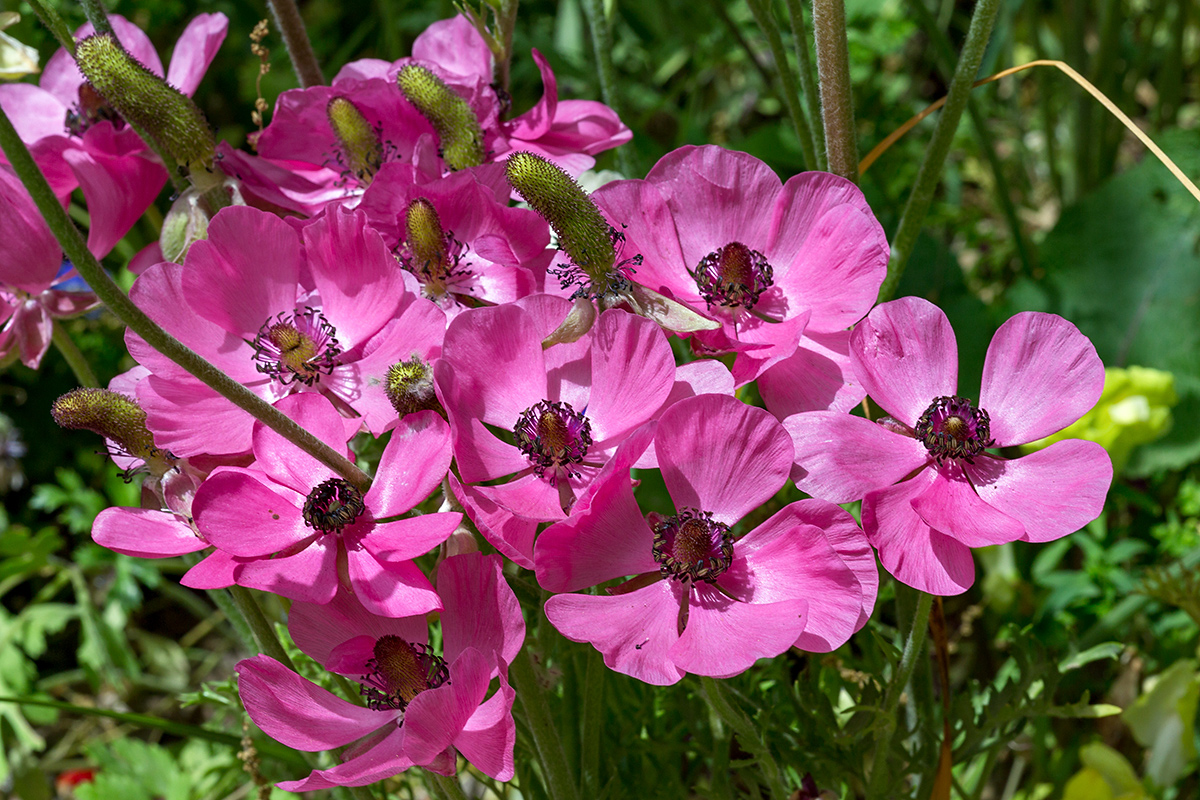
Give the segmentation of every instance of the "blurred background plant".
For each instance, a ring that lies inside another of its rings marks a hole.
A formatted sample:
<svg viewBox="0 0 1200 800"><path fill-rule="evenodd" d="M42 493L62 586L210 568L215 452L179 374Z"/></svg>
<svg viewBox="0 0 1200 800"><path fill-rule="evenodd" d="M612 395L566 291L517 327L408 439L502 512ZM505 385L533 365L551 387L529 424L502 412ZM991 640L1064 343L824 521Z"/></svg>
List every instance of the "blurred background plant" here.
<svg viewBox="0 0 1200 800"><path fill-rule="evenodd" d="M996 326L1017 310L1053 310L1079 325L1110 369L1102 403L1068 433L1104 443L1119 468L1106 515L1082 532L1039 549L1018 543L981 552L982 580L943 608L948 687L931 658L918 663L894 746L893 773L913 776L916 798L933 792L946 729L952 751L949 797L1006 800L1200 797L1196 741L1200 517L1200 207L1117 121L1059 72L1039 67L974 91L898 293L925 296L945 309L960 336L962 393L977 394L984 350ZM141 561L114 554L90 542L90 521L106 504L137 505L139 498L86 433L50 431L49 403L76 383L56 353L36 372L8 364L0 390L0 694L26 703L0 702L0 790L21 798L233 798L297 773L298 756L247 731L229 676L243 646L229 622L207 597L178 586L182 560ZM609 673L603 713L580 726L581 677L598 655L539 624L534 630L568 755L596 769L580 778L591 796L759 796L767 766L841 798L863 792L862 754L878 721L882 673L899 660L898 641L915 601L886 580L873 623L835 654L783 656L724 685L749 718L711 716L697 680L661 690ZM602 3L597 20L612 32L612 102L635 133L632 144L597 165L642 177L660 156L682 144L710 142L755 154L785 176L811 167L783 97L777 58L803 73L811 64L811 38L793 38L788 5L758 0ZM1003 0L979 75L1037 58L1063 59L1084 74L1159 142L1191 177L1200 178L1200 12L1191 0ZM846 0L859 150L863 153L945 92L974 4L954 0ZM123 0L108 5L146 29L162 52L198 11L222 11L231 18L230 34L196 97L222 138L244 147L260 94L268 102L297 83L274 31L259 40L270 52L252 52L251 34L266 8L238 0ZM590 0L531 0L520 5L512 70L513 109L521 112L537 100L541 84L528 48L536 47L552 61L563 97L601 98L588 21ZM376 0L368 6L313 0L302 9L326 75L355 57L399 58L428 23L455 14L453 3ZM934 123L931 117L891 147L859 181L889 234L894 232ZM6 0L0 68L10 78L47 59L56 45L25 3ZM130 366L115 319L101 312L65 323L103 382ZM158 235L170 188L104 263L129 286L128 260ZM518 753L518 784L523 797L546 796L539 777ZM387 785L399 797L425 796L419 780L407 777ZM911 713L934 696L945 699L946 720ZM78 4L55 2L72 29L85 20ZM782 49L775 49L756 20L777 21ZM517 588L527 609L541 605L533 583Z"/></svg>

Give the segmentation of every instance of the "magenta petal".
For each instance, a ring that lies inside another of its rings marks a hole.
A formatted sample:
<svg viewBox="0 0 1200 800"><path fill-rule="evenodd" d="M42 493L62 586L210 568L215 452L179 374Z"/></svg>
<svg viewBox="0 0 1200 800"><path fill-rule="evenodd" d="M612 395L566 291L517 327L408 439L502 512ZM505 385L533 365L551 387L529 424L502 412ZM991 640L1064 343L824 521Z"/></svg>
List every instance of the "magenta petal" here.
<svg viewBox="0 0 1200 800"><path fill-rule="evenodd" d="M428 580L416 565L410 561L395 563L382 563L367 552L351 552L348 557L348 568L350 580L356 595L367 610L384 617L403 617L426 613L441 608L441 601Z"/></svg>
<svg viewBox="0 0 1200 800"><path fill-rule="evenodd" d="M62 251L24 187L6 165L0 165L0 283L9 285L33 294L39 293L50 286L63 262Z"/></svg>
<svg viewBox="0 0 1200 800"><path fill-rule="evenodd" d="M417 764L429 763L441 752L451 745L485 697L491 675L491 665L488 659L472 648L467 648L450 666L451 679L448 684L421 692L410 703L405 711L404 726L407 737L405 752Z"/></svg>
<svg viewBox="0 0 1200 800"><path fill-rule="evenodd" d="M277 594L295 600L321 604L329 602L335 595L338 587L337 564L337 546L335 542L326 543L321 535L304 548L294 555L264 560L245 561L236 571L237 583L243 586Z"/></svg>
<svg viewBox="0 0 1200 800"><path fill-rule="evenodd" d="M328 671L357 677L367 674L371 669L366 663L374 658L374 649L376 642L376 638L369 635L363 634L344 641L332 648L322 664Z"/></svg>
<svg viewBox="0 0 1200 800"><path fill-rule="evenodd" d="M264 556L278 552L314 534L305 524L300 510L295 504L267 486L250 470L230 469L212 474L197 491L193 504L193 512L198 530L215 546L236 556L247 557Z"/></svg>
<svg viewBox="0 0 1200 800"><path fill-rule="evenodd" d="M356 754L344 763L330 769L313 771L307 778L296 781L281 782L275 785L284 791L301 792L345 786L367 786L399 774L415 764L404 755L406 738L404 727L396 727L387 732L385 736L373 740L369 748L360 752L355 748Z"/></svg>
<svg viewBox="0 0 1200 800"><path fill-rule="evenodd" d="M146 558L159 558L176 556L199 551L210 546L193 529L173 513L147 509L115 507L100 511L93 524L92 535L94 542L115 552L130 556Z"/></svg>
<svg viewBox="0 0 1200 800"><path fill-rule="evenodd" d="M380 712L347 702L291 671L268 656L258 655L237 664L239 693L248 713L257 725L271 737L293 748L306 751L319 751L343 746L387 724L398 715L398 711Z"/></svg>
<svg viewBox="0 0 1200 800"><path fill-rule="evenodd" d="M848 412L861 402L866 390L854 379L848 351L850 334L847 330L823 334L806 330L794 354L776 363L759 376L758 387L768 410L780 420L795 413L824 410Z"/></svg>
<svg viewBox="0 0 1200 800"><path fill-rule="evenodd" d="M406 512L428 497L441 482L449 469L451 457L450 427L435 411L425 411L406 416L393 431L380 461L372 488L366 497L367 505L378 519Z"/></svg>
<svg viewBox="0 0 1200 800"><path fill-rule="evenodd" d="M603 654L605 664L614 670L654 685L670 685L678 682L686 673L673 664L669 651L679 638L677 629L682 590L677 583L663 580L626 594L607 596L560 594L548 599L545 606L546 617L562 634L573 641L590 643Z"/></svg>
<svg viewBox="0 0 1200 800"><path fill-rule="evenodd" d="M587 417L591 421L593 438L597 443L608 442L622 436L648 420L662 404L673 386L675 375L675 361L665 334L657 324L643 317L632 315L622 310L613 309L603 312L592 330L592 369L590 398L587 407Z"/></svg>
<svg viewBox="0 0 1200 800"><path fill-rule="evenodd" d="M862 591L862 607L854 631L861 630L873 612L879 588L879 574L875 554L861 527L847 511L829 502L814 498L795 502L789 505L800 519L823 530L827 539L843 561L856 575ZM814 649L798 642L797 646L810 650ZM810 628L812 624L811 615L815 612L810 604Z"/></svg>
<svg viewBox="0 0 1200 800"><path fill-rule="evenodd" d="M487 656L493 655L506 663L511 663L520 649L525 637L525 625L517 599L503 577L503 559L499 556L471 553L447 558L438 568L438 592L442 599L443 658L450 663L469 647Z"/></svg>
<svg viewBox="0 0 1200 800"><path fill-rule="evenodd" d="M1020 521L998 510L981 499L957 465L947 464L931 469L937 476L930 487L911 501L914 510L928 526L951 536L969 547L979 547L1007 543L1024 537L1025 529Z"/></svg>
<svg viewBox="0 0 1200 800"><path fill-rule="evenodd" d="M52 340L53 320L42 305L35 300L25 300L14 314L14 330L22 362L31 369L37 369Z"/></svg>
<svg viewBox="0 0 1200 800"><path fill-rule="evenodd" d="M462 515L457 512L439 512L383 523L376 523L362 541L363 547L381 561L392 563L408 561L428 552L446 540L461 521Z"/></svg>
<svg viewBox="0 0 1200 800"><path fill-rule="evenodd" d="M784 420L783 425L792 438L795 450L795 464L790 475L800 489L816 497L835 502L848 502L859 499L869 491L891 485L925 464L929 460L928 451L916 440L888 430L866 419L838 412L818 412L796 414Z"/></svg>
<svg viewBox="0 0 1200 800"><path fill-rule="evenodd" d="M722 678L738 674L746 670L760 658L774 657L788 649L804 630L808 609L808 600L794 599L762 604L753 604L732 600L710 585L697 585L691 591L687 624L679 639L670 649L668 655L677 667L691 673Z"/></svg>
<svg viewBox="0 0 1200 800"><path fill-rule="evenodd" d="M198 14L189 24L177 41L171 58L166 77L167 82L185 95L192 96L225 38L229 22L225 14L219 13Z"/></svg>
<svg viewBox="0 0 1200 800"><path fill-rule="evenodd" d="M288 630L298 647L317 662L325 666L334 649L352 637L365 636L374 640L386 635L397 635L409 642L423 644L427 642L428 626L424 616L386 618L369 612L352 592L340 590L328 604L293 602L288 613Z"/></svg>
<svg viewBox="0 0 1200 800"><path fill-rule="evenodd" d="M514 754L516 731L512 713L515 691L501 678L501 689L477 708L453 743L471 763L481 771L499 781L509 781L515 773Z"/></svg>
<svg viewBox="0 0 1200 800"><path fill-rule="evenodd" d="M1090 340L1068 321L1053 314L1024 312L1009 319L998 329L989 346L984 366L980 404L991 416L991 434L1000 447L1024 444L1052 434L1073 423L1094 406L1101 396L1105 380L1104 367Z"/></svg>
<svg viewBox="0 0 1200 800"><path fill-rule="evenodd" d="M212 589L225 588L236 584L236 571L242 565L243 561L220 550L215 550L187 571L180 579L181 585L196 589Z"/></svg>
<svg viewBox="0 0 1200 800"><path fill-rule="evenodd" d="M492 54L477 28L465 17L461 15L432 23L413 41L412 58L433 63L446 72L464 78L476 78L486 82L492 79Z"/></svg>
<svg viewBox="0 0 1200 800"><path fill-rule="evenodd" d="M490 487L479 487L461 484L451 471L448 475L448 481L457 501L463 506L466 514L490 544L519 566L529 569L534 569L534 541L540 520L519 517L498 502ZM539 480L533 475L525 479Z"/></svg>
<svg viewBox="0 0 1200 800"><path fill-rule="evenodd" d="M966 467L980 497L990 505L1021 521L1025 528L1024 540L1034 542L1051 541L1077 530L1101 515L1113 473L1111 459L1102 446L1093 442L1069 439L1015 460L986 459Z"/></svg>
<svg viewBox="0 0 1200 800"><path fill-rule="evenodd" d="M850 351L855 373L866 392L888 413L910 427L914 427L919 417L936 397L954 395L957 387L957 347L954 332L944 312L923 298L905 297L878 306L852 331Z"/></svg>
<svg viewBox="0 0 1200 800"><path fill-rule="evenodd" d="M99 258L107 254L133 226L157 196L167 178L166 172L160 164L137 155L115 157L82 149L69 149L63 151L63 157L78 181L86 202L89 213L88 249Z"/></svg>
<svg viewBox="0 0 1200 800"><path fill-rule="evenodd" d="M912 508L912 501L926 490L938 476L934 470L926 470L913 478L897 485L868 493L863 500L862 515L864 531L876 550L885 569L900 581L918 590L937 595L955 595L966 591L974 583L974 563L969 548L951 536L930 528Z"/></svg>
<svg viewBox="0 0 1200 800"><path fill-rule="evenodd" d="M655 439L655 446L665 484L677 508L689 507L712 512L716 520L732 525L775 493L787 480L791 467L793 448L788 432L766 411L746 405L726 395L704 395L678 402L662 415Z"/></svg>
<svg viewBox="0 0 1200 800"><path fill-rule="evenodd" d="M253 418L217 392L195 380L187 381L164 380L152 374L138 385L137 399L147 414L147 425L154 431L155 443L180 457L239 454L250 451Z"/></svg>
<svg viewBox="0 0 1200 800"><path fill-rule="evenodd" d="M277 432L261 423L256 423L253 428L252 439L257 468L262 470L273 480L307 496L320 483L335 476L330 468ZM274 404L276 408L318 439L343 455L349 454L346 444L348 437L344 420L327 398L312 392L303 392L283 397Z"/></svg>

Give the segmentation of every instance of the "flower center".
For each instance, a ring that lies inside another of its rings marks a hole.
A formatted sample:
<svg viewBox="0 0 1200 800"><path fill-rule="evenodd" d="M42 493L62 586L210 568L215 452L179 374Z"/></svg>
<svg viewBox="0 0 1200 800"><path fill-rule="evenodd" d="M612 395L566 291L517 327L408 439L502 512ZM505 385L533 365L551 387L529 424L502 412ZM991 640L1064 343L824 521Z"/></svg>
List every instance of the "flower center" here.
<svg viewBox="0 0 1200 800"><path fill-rule="evenodd" d="M408 361L401 361L389 367L383 382L386 395L400 417L423 410L437 410L441 408L436 396L430 365L414 354Z"/></svg>
<svg viewBox="0 0 1200 800"><path fill-rule="evenodd" d="M570 466L582 462L592 442L590 423L584 415L575 411L568 403L541 401L521 414L514 428L518 446L534 466L534 472L540 477L546 478L553 487L561 477L580 475Z"/></svg>
<svg viewBox="0 0 1200 800"><path fill-rule="evenodd" d="M327 116L339 145L340 155L346 167L358 180L361 186L368 185L384 160L381 131L370 123L355 104L344 96L335 96L327 103Z"/></svg>
<svg viewBox="0 0 1200 800"><path fill-rule="evenodd" d="M447 284L452 278L466 273L458 266L465 248L463 244L454 239L451 232L445 231L435 208L428 199L422 197L412 200L405 212L405 239L400 256L401 265L419 278L429 296L443 295L448 291Z"/></svg>
<svg viewBox="0 0 1200 800"><path fill-rule="evenodd" d="M323 373L328 374L337 366L341 348L336 339L336 330L321 313L308 306L302 314L279 314L274 320L268 319L261 328L252 344L258 371L272 375L284 385L297 380L311 387Z"/></svg>
<svg viewBox="0 0 1200 800"><path fill-rule="evenodd" d="M763 254L751 249L739 242L732 242L706 256L689 274L695 279L700 293L709 305L718 305L730 308L753 308L762 292L773 284L773 269Z"/></svg>
<svg viewBox="0 0 1200 800"><path fill-rule="evenodd" d="M946 458L964 459L973 465L973 458L995 444L990 434L990 417L984 409L974 407L968 399L957 396L943 396L935 399L918 420L915 430L916 436L939 463Z"/></svg>
<svg viewBox="0 0 1200 800"><path fill-rule="evenodd" d="M343 527L353 523L365 510L362 492L343 479L328 479L309 492L303 507L302 514L306 525L322 533L339 533Z"/></svg>
<svg viewBox="0 0 1200 800"><path fill-rule="evenodd" d="M663 576L674 580L695 582L700 581L713 582L730 567L733 557L733 537L728 525L711 519L712 513L686 508L677 515L663 519L653 525L653 554Z"/></svg>
<svg viewBox="0 0 1200 800"><path fill-rule="evenodd" d="M366 665L370 671L362 677L361 695L365 697L368 707L375 710L392 709L404 709L411 700L422 691L439 687L449 680L448 670L443 659L433 654L428 645L412 644L395 635L386 635L379 638L373 648L373 658L367 661Z"/></svg>
<svg viewBox="0 0 1200 800"><path fill-rule="evenodd" d="M125 121L116 110L106 104L104 99L91 84L84 82L79 87L79 103L66 112L65 129L72 135L81 136L93 125L103 121L111 121L115 129L119 130L124 127Z"/></svg>

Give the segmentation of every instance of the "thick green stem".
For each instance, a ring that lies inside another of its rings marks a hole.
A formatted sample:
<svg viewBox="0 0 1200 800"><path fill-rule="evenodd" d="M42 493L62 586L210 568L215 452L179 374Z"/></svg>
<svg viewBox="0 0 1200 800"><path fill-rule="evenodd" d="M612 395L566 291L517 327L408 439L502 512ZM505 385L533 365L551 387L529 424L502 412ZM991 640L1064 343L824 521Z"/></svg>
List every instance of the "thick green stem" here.
<svg viewBox="0 0 1200 800"><path fill-rule="evenodd" d="M93 26L96 32L100 34L109 34L117 38L108 19L107 14L100 0L81 0L81 4L89 21Z"/></svg>
<svg viewBox="0 0 1200 800"><path fill-rule="evenodd" d="M59 320L53 320L52 335L52 341L71 369L80 385L86 387L99 387L99 382L84 356L65 329Z"/></svg>
<svg viewBox="0 0 1200 800"><path fill-rule="evenodd" d="M266 0L283 39L293 67L302 88L323 85L325 81L306 31L304 23L294 0Z"/></svg>
<svg viewBox="0 0 1200 800"><path fill-rule="evenodd" d="M738 744L753 756L762 772L773 800L785 800L788 796L783 776L767 744L762 737L758 729L749 717L730 702L727 691L721 681L706 676L701 678L702 693L710 707L734 732L738 738Z"/></svg>
<svg viewBox="0 0 1200 800"><path fill-rule="evenodd" d="M878 302L886 301L893 296L909 259L941 178L942 170L988 42L1001 0L979 0L975 8L963 49L952 80L945 105L940 114L934 133L918 171L913 189L906 204L892 242L892 251L887 274L878 296Z"/></svg>
<svg viewBox="0 0 1200 800"><path fill-rule="evenodd" d="M770 0L748 0L748 5L754 18L766 37L773 56L778 77L781 98L788 109L802 152L806 168L815 169L818 163L813 148L813 135L800 103L800 91L788 62L786 52L773 12Z"/></svg>
<svg viewBox="0 0 1200 800"><path fill-rule="evenodd" d="M896 713L901 695L908 683L923 651L933 599L932 595L922 592L918 596L917 605L900 663L893 674L886 693L875 738L874 757L867 795L868 800L886 797L889 775L888 758L896 728Z"/></svg>
<svg viewBox="0 0 1200 800"><path fill-rule="evenodd" d="M496 36L500 45L501 51L498 55L495 68L497 81L505 92L510 90L510 71L513 48L512 44L519 4L518 0L500 0L492 6L497 30Z"/></svg>
<svg viewBox="0 0 1200 800"><path fill-rule="evenodd" d="M174 338L138 308L108 275L87 248L85 241L55 197L46 180L12 125L8 115L0 108L0 147L35 203L66 255L92 290L117 317L152 346L211 388L317 459L364 492L370 487L370 478L346 458Z"/></svg>
<svg viewBox="0 0 1200 800"><path fill-rule="evenodd" d="M594 54L596 61L602 99L620 117L622 110L617 95L617 85L612 58L613 43L611 29L603 10L602 0L582 0L582 7L589 26ZM630 178L638 177L627 147L623 145L616 150L618 166L622 174Z"/></svg>
<svg viewBox="0 0 1200 800"><path fill-rule="evenodd" d="M583 694L579 725L581 732L580 761L580 790L583 797L595 797L599 795L601 786L599 775L600 752L604 722L604 699L605 683L608 671L599 652L588 649Z"/></svg>
<svg viewBox="0 0 1200 800"><path fill-rule="evenodd" d="M858 154L854 118L853 97L850 84L844 0L813 0L813 25L822 114L829 171L853 181L858 178Z"/></svg>
<svg viewBox="0 0 1200 800"><path fill-rule="evenodd" d="M431 786L435 795L443 800L468 800L456 778L426 771L426 780Z"/></svg>
<svg viewBox="0 0 1200 800"><path fill-rule="evenodd" d="M552 720L544 692L536 675L528 647L523 647L510 666L509 676L515 689L521 713L531 733L549 795L556 800L577 800L578 794L561 743L561 738Z"/></svg>
<svg viewBox="0 0 1200 800"><path fill-rule="evenodd" d="M789 18L797 60L801 87L805 101L808 118L814 121L820 117L820 103L814 66L810 53L809 42L805 27L801 0L787 0ZM810 128L819 169L827 169L827 157L825 152L824 125L810 124Z"/></svg>
<svg viewBox="0 0 1200 800"><path fill-rule="evenodd" d="M295 671L295 667L279 639L274 627L267 618L251 591L243 587L235 585L229 587L228 592L241 616L245 620L260 651L264 654L274 659L289 669Z"/></svg>
<svg viewBox="0 0 1200 800"><path fill-rule="evenodd" d="M43 0L30 0L30 4L42 23L48 29L63 48L70 54L74 55L75 45L73 34L55 8Z"/></svg>

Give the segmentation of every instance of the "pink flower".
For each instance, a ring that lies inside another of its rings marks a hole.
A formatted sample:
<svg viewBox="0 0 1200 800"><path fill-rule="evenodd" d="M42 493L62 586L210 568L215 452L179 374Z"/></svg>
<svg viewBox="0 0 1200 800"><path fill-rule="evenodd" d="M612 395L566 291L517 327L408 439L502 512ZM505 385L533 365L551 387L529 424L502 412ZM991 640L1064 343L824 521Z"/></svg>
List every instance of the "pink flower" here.
<svg viewBox="0 0 1200 800"><path fill-rule="evenodd" d="M769 167L752 156L712 146L686 146L663 157L644 180L617 181L601 187L591 197L626 239L624 254L640 253L644 259L630 278L722 323L719 329L694 333L693 346L700 352L736 352L732 373L740 386L762 375L760 389L768 408L779 417L801 410L849 409L861 399L863 391L849 380L846 331L871 308L886 271L888 252L887 239L858 188L832 174L812 172L791 177L784 185Z"/></svg>
<svg viewBox="0 0 1200 800"><path fill-rule="evenodd" d="M523 644L525 629L518 602L502 576L502 558L475 553L449 558L438 566L438 591L442 599L442 656L430 648L428 626L422 615L387 620L371 614L344 592L327 605L293 604L289 617L289 630L300 649L330 671L359 680L367 707L342 700L263 655L238 663L239 690L248 713L258 726L281 743L300 750L321 751L354 743L343 755L344 762L331 769L315 771L306 779L278 784L281 789L296 791L370 784L419 765L443 774L454 774L456 749L485 774L504 782L514 777L515 726L510 712L515 694L506 681L506 668ZM491 679L498 679L499 690L486 698Z"/></svg>
<svg viewBox="0 0 1200 800"><path fill-rule="evenodd" d="M391 435L370 490L364 494L304 451L258 422L253 431L254 467L220 467L198 489L192 505L198 530L218 551L187 573L182 583L202 589L235 583L314 603L329 603L341 581L374 613L394 617L427 612L440 606L431 586L412 560L442 543L462 519L459 513L437 513L386 521L411 510L438 486L450 465L449 426L433 411L412 414ZM349 456L345 443L354 431L326 399L307 393L286 397L275 405L320 439Z"/></svg>
<svg viewBox="0 0 1200 800"><path fill-rule="evenodd" d="M1025 312L1012 317L997 330L986 355L979 405L957 395L957 351L954 333L942 311L923 299L909 297L880 305L853 331L850 350L856 376L888 417L874 424L864 418L832 412L801 413L784 420L797 448L793 477L801 490L840 503L863 497L862 523L885 568L902 582L928 593L947 595L964 592L975 580L970 548L1021 540L1035 542L1052 541L1076 530L1100 515L1112 476L1111 460L1100 444L1068 439L1020 459L1008 460L990 451L1035 441L1070 425L1098 402L1104 383L1103 365L1090 342L1072 324L1052 314Z"/></svg>
<svg viewBox="0 0 1200 800"><path fill-rule="evenodd" d="M664 413L655 433L651 424L632 434L578 502L570 518L547 529L538 539L534 557L539 584L553 592L570 592L629 575L638 576L603 595L557 594L546 602L546 618L570 640L593 643L610 668L656 685L673 684L688 672L726 678L748 669L758 658L775 656L794 645L813 652L834 650L865 624L873 608L878 583L874 559L860 529L846 512L819 499L792 503L744 535L734 535L735 526L785 485L793 454L786 430L767 413L723 395L705 395L679 402ZM665 484L678 513L643 517L633 493L628 470L653 436Z"/></svg>
<svg viewBox="0 0 1200 800"><path fill-rule="evenodd" d="M674 385L675 363L663 331L649 321L615 309L601 314L591 331L576 342L543 348L541 341L560 325L571 306L568 300L537 294L516 304L470 310L458 315L448 328L442 358L434 369L439 395L449 416L461 484L452 477L450 483L474 523L495 547L522 566L532 566L533 539L539 522L563 519L575 498L628 435L659 410ZM490 428L513 433L515 445L504 442ZM514 476L505 483L473 486L508 476Z"/></svg>
<svg viewBox="0 0 1200 800"><path fill-rule="evenodd" d="M0 102L60 199L65 201L76 188L81 188L89 213L88 248L99 257L110 251L155 200L167 177L166 171L140 138L88 85L69 54L61 48L47 62L38 87L27 84L0 85ZM165 75L167 82L189 96L193 94L226 35L228 20L223 13L198 14L180 36ZM163 64L146 34L122 16L108 16L118 40L133 57L157 75L164 76ZM76 40L95 33L89 22L76 31Z"/></svg>

